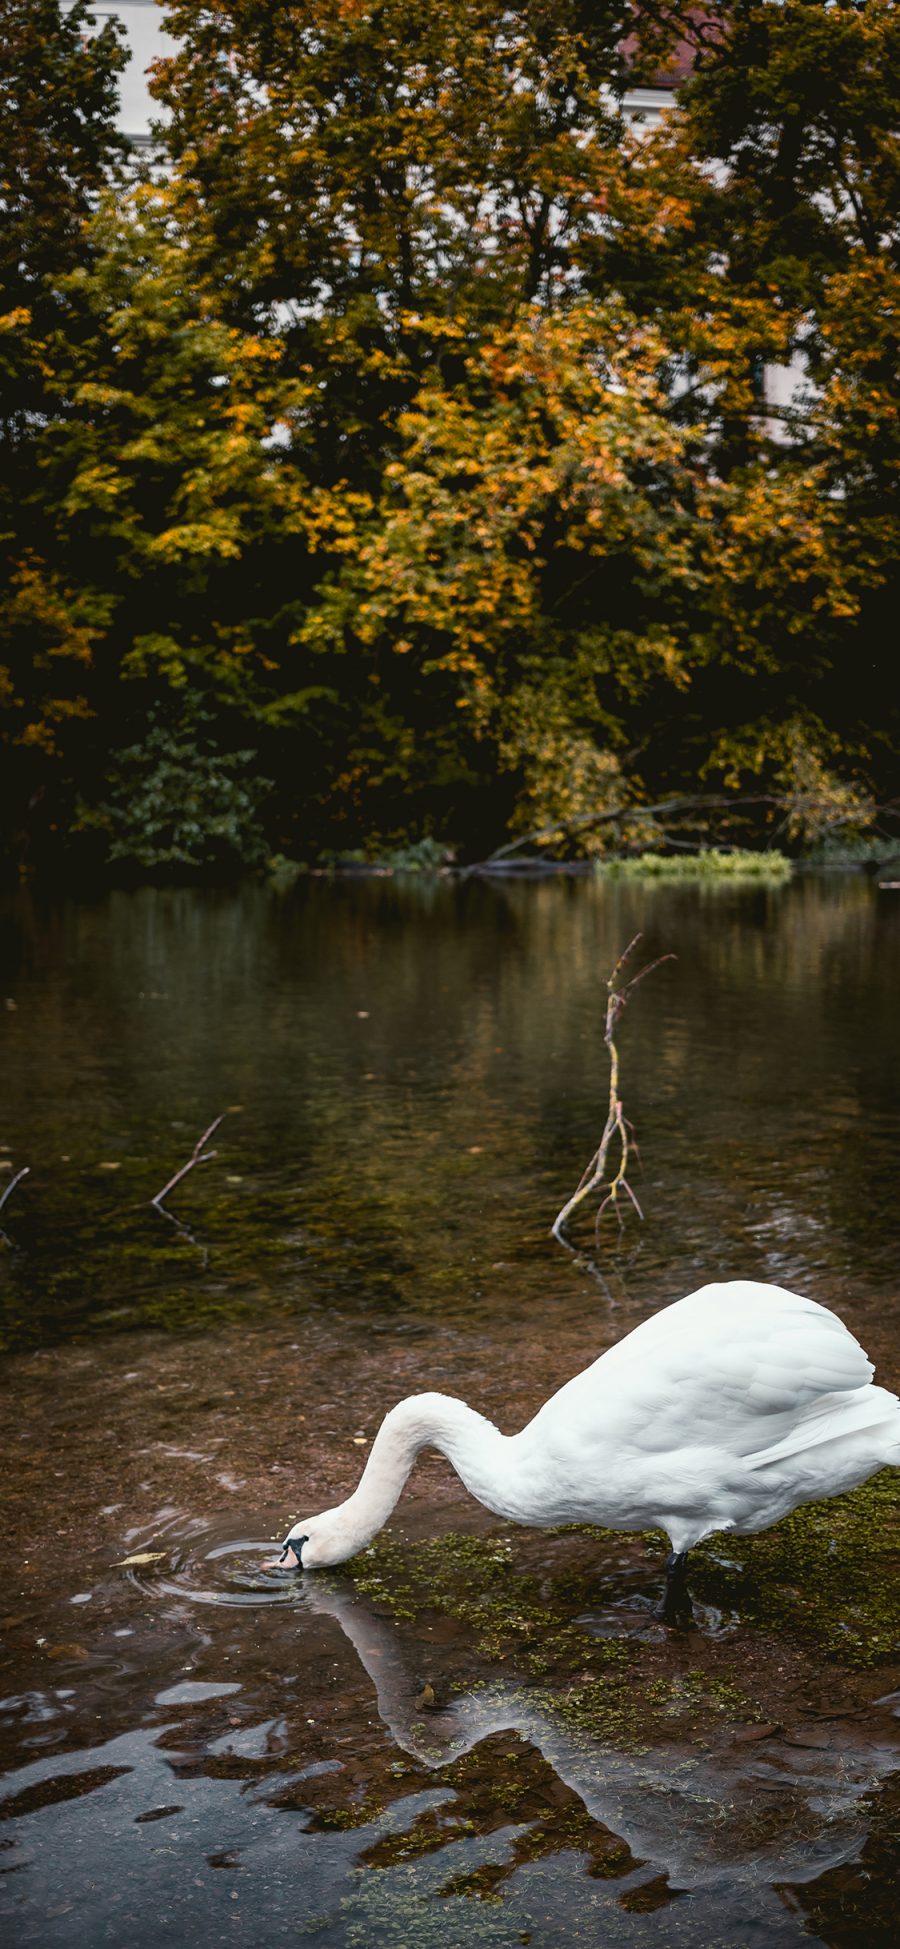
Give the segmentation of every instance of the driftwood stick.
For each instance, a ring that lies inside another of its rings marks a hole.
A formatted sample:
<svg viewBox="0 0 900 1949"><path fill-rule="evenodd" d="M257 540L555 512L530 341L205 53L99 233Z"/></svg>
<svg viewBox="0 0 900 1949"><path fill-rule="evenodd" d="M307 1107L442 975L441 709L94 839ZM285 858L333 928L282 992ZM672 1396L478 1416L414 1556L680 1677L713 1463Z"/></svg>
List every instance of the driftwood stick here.
<svg viewBox="0 0 900 1949"><path fill-rule="evenodd" d="M198 1140L188 1161L178 1170L161 1190L151 1201L152 1205L162 1210L162 1202L171 1190L198 1164L214 1158L217 1154L216 1150L204 1151L204 1146L222 1122L227 1112L223 1112L215 1118Z"/></svg>
<svg viewBox="0 0 900 1949"><path fill-rule="evenodd" d="M20 1169L12 1178L0 1198L0 1213L1 1213L16 1187L25 1176L29 1174L30 1167L26 1166Z"/></svg>
<svg viewBox="0 0 900 1949"><path fill-rule="evenodd" d="M595 1219L595 1231L604 1212L611 1206L622 1226L619 1195L623 1190L642 1219L643 1212L627 1177L630 1152L637 1151L619 1092L619 1057L615 1036L617 1024L634 990L644 977L666 961L676 958L671 952L658 957L635 974L620 989L616 984L627 961L642 939L639 932L620 954L606 983L608 994L604 1033L610 1068L607 1116L600 1142L575 1191L562 1207L551 1229L553 1235L564 1245L563 1229L568 1219L593 1191L605 1191ZM618 1138L619 1152L618 1165L611 1179L607 1182L607 1161L613 1137Z"/></svg>

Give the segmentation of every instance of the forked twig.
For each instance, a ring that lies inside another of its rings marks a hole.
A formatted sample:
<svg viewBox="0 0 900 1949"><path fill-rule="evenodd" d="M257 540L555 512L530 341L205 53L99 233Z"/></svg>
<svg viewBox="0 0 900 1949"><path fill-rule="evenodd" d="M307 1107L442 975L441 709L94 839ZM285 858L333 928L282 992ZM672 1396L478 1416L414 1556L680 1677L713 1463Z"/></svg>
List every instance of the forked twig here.
<svg viewBox="0 0 900 1949"><path fill-rule="evenodd" d="M221 1124L227 1112L223 1112L215 1118L198 1140L188 1161L178 1170L161 1190L150 1202L159 1209L163 1209L162 1202L171 1190L198 1164L213 1159L217 1154L216 1150L204 1151L203 1147ZM165 1212L165 1216L172 1217L171 1213Z"/></svg>
<svg viewBox="0 0 900 1949"><path fill-rule="evenodd" d="M158 1204L153 1200L154 1206L175 1228L178 1233L201 1253L201 1267L205 1270L209 1262L209 1247L205 1240L196 1233L164 1204Z"/></svg>
<svg viewBox="0 0 900 1949"><path fill-rule="evenodd" d="M10 1181L0 1199L0 1213L1 1213L16 1187L21 1181L30 1171L30 1167L26 1166L20 1169Z"/></svg>
<svg viewBox="0 0 900 1949"><path fill-rule="evenodd" d="M599 1236L599 1225L604 1212L611 1207L615 1212L621 1230L623 1222L619 1201L619 1192L625 1192L642 1220L643 1212L627 1177L630 1150L639 1156L631 1125L624 1115L619 1089L619 1058L615 1038L617 1024L635 988L650 973L665 962L677 958L671 953L664 954L645 966L619 989L616 984L627 960L641 941L642 935L638 933L620 955L606 983L608 994L604 1035L610 1063L609 1099L606 1121L598 1148L587 1166L575 1191L559 1212L551 1230L560 1243L566 1244L562 1229L570 1216L593 1191L605 1191L595 1218L595 1236ZM619 1166L608 1183L606 1174L609 1149L614 1136L619 1137Z"/></svg>

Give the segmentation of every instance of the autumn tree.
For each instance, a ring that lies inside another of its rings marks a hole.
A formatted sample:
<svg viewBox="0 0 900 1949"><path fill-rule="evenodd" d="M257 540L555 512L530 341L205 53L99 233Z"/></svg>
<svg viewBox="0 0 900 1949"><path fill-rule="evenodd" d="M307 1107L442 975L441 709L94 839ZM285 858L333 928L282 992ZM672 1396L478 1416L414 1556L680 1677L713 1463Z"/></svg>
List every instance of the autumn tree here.
<svg viewBox="0 0 900 1949"><path fill-rule="evenodd" d="M24 799L40 785L40 768L29 755L53 744L59 726L86 709L82 679L92 640L92 618L79 590L62 587L45 549L52 544L52 523L47 523L39 453L46 424L66 414L67 330L78 340L79 322L61 298L61 280L91 255L86 231L92 208L122 158L123 144L116 132L117 76L125 61L120 30L110 21L97 33L85 0L65 10L57 0L0 0L0 450L0 725L7 751L0 794L0 820L5 831L22 816ZM35 690L45 690L49 708L31 708Z"/></svg>
<svg viewBox="0 0 900 1949"><path fill-rule="evenodd" d="M654 320L675 349L673 407L707 420L711 465L732 491L725 498L737 515L723 530L716 601L727 680L702 696L701 722L719 726L713 770L731 781L770 765L783 780L798 748L876 780L882 793L895 791L900 724L900 685L893 645L896 575L898 432L894 395L898 365L900 158L896 108L900 86L900 15L891 0L855 5L809 0L777 7L760 0L733 0L713 10L679 9L683 33L694 42L694 66L673 114L652 141L625 143L602 266L588 274L615 280L639 315ZM772 407L765 387L792 359L803 378L787 405ZM805 535L809 574L795 574L794 544Z"/></svg>
<svg viewBox="0 0 900 1949"><path fill-rule="evenodd" d="M827 800L841 817L886 793L900 742L890 624L897 417L889 389L896 358L896 21L893 7L456 0L171 0L166 20L178 42L153 83L163 113L159 161L102 192L112 167L113 36L81 44L82 9L45 57L49 77L66 75L86 156L81 177L65 160L64 88L47 153L73 181L56 211L36 165L13 198L21 241L10 248L9 595L2 621L3 729L18 802L41 793L47 819L115 858L202 868L273 849L309 858L432 833L484 853L511 831L555 822L591 848L590 809L748 783L807 807ZM622 110L629 80L649 79L682 39L696 48L693 77L659 130L628 131ZM780 418L765 397L765 370L803 356L807 388ZM173 807L197 775L193 826ZM25 6L5 6L27 48Z"/></svg>
<svg viewBox="0 0 900 1949"><path fill-rule="evenodd" d="M490 0L457 0L426 9L407 0L308 0L271 9L243 0L213 7L178 0L169 13L180 50L160 67L154 91L168 113L167 144L176 168L194 251L216 268L225 316L254 329L275 329L284 343L288 370L314 372L317 384L306 410L320 479L377 487L396 420L440 352L433 321L461 321L475 333L508 319L522 303L560 303L571 280L573 240L601 218L606 174L622 137L621 98L628 74L623 42L632 10L614 0L524 0L499 10ZM646 9L648 34L658 9Z"/></svg>

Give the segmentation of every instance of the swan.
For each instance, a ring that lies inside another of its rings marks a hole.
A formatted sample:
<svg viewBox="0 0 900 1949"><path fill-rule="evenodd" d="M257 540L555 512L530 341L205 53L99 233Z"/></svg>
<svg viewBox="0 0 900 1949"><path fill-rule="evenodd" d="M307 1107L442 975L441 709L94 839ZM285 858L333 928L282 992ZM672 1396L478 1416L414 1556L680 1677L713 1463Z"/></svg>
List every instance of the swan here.
<svg viewBox="0 0 900 1949"><path fill-rule="evenodd" d="M505 1436L487 1418L457 1399L434 1392L410 1396L391 1409L380 1426L357 1489L338 1506L293 1524L271 1568L306 1571L342 1563L368 1544L389 1518L420 1449L433 1446L446 1455L471 1495L503 1519L538 1528L583 1522L621 1530L663 1529L671 1544L660 1616L674 1624L691 1615L685 1572L690 1549L715 1531L749 1534L770 1527L800 1504L848 1491L887 1464L900 1465L900 1400L872 1381L873 1365L840 1318L817 1302L775 1285L736 1280L707 1285L658 1311L557 1391L518 1434Z"/></svg>

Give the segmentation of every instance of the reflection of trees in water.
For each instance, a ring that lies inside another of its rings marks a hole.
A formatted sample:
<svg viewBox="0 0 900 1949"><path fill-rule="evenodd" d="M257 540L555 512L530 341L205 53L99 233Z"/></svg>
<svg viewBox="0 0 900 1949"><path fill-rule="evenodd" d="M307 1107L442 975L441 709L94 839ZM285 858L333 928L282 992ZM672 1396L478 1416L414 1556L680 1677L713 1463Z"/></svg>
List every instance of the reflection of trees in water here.
<svg viewBox="0 0 900 1949"><path fill-rule="evenodd" d="M238 1281L264 1260L271 1289L288 1300L314 1295L435 1311L508 1309L512 1265L518 1302L585 1303L572 1269L545 1239L552 1216L597 1138L606 1079L602 1040L603 976L626 940L641 927L648 957L671 948L679 959L637 997L622 1032L623 1079L646 1165L640 1257L625 1275L635 1306L653 1305L719 1273L772 1277L836 1298L833 1282L855 1264L882 1269L883 1214L894 1169L897 1127L890 1080L898 1033L890 918L865 878L800 879L783 888L457 880L310 882L286 897L248 886L232 894L150 889L59 909L19 904L19 963L6 977L20 996L7 1073L32 1161L45 1155L60 1177L121 1157L120 1179L73 1189L66 1222L151 1194L208 1118L233 1101L245 1109L223 1132L222 1167L191 1187L185 1216L212 1238L214 1274ZM53 1207L53 1171L39 1193ZM614 1239L605 1248L615 1290Z"/></svg>

